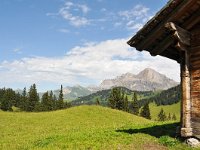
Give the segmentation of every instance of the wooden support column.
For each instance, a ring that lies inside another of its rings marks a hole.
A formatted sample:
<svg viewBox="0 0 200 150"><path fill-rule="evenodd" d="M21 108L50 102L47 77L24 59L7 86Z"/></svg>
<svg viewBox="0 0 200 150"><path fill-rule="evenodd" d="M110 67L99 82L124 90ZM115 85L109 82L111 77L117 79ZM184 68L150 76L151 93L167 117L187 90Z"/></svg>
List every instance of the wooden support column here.
<svg viewBox="0 0 200 150"><path fill-rule="evenodd" d="M191 33L184 29L171 22L170 22L165 25L165 26L172 34L174 38L178 41L175 47L183 54L183 59L181 63L181 80L182 94L181 113L181 136L185 137L189 137L193 135L191 124L191 84L190 65L190 53Z"/></svg>
<svg viewBox="0 0 200 150"><path fill-rule="evenodd" d="M189 66L189 51L185 51L184 53L185 57L183 62L181 64L181 81L182 93L181 114L181 136L186 137L192 136L191 119L191 93L190 86L191 82Z"/></svg>

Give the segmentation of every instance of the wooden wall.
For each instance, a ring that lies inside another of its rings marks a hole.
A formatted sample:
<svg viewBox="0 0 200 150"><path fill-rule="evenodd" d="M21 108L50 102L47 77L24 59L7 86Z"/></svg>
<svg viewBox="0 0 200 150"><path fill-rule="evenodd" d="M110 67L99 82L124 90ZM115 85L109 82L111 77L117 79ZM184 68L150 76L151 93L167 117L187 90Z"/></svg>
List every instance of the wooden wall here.
<svg viewBox="0 0 200 150"><path fill-rule="evenodd" d="M191 48L190 55L190 62L191 82L191 99L192 103L191 108L191 119L192 123L191 124L193 131L193 135L199 138L200 138L200 26L197 26L192 32Z"/></svg>

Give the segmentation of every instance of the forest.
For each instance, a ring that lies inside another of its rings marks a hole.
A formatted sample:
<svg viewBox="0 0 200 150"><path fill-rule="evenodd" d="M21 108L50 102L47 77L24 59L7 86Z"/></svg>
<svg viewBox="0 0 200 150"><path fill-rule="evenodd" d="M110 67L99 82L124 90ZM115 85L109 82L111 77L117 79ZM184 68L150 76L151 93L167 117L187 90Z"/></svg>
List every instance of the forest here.
<svg viewBox="0 0 200 150"><path fill-rule="evenodd" d="M22 111L33 112L46 111L50 111L54 110L63 109L69 107L69 104L66 102L64 102L63 93L63 89L62 84L59 92L59 96L58 98L54 95L52 91L48 92L48 91L43 94L41 98L40 98L38 93L37 91L36 84L32 84L34 85L31 85L28 91L24 88L22 93L21 94L18 92L16 93L13 89L9 88L4 88L0 89L0 109L4 111L13 111L13 107L19 108L21 112Z"/></svg>

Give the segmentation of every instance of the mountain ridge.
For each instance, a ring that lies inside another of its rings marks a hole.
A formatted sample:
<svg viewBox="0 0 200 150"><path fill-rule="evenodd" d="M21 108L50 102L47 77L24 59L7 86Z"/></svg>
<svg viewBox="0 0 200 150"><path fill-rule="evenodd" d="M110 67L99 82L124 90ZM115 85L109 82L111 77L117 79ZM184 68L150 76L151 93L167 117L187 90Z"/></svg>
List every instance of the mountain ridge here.
<svg viewBox="0 0 200 150"><path fill-rule="evenodd" d="M143 70L136 75L135 75L131 73L126 73L113 79L107 79L103 80L99 87L100 87L101 90L108 89L119 86L125 87L131 90L145 91L164 90L175 86L179 84L179 83L175 81L156 71L150 68L147 68Z"/></svg>

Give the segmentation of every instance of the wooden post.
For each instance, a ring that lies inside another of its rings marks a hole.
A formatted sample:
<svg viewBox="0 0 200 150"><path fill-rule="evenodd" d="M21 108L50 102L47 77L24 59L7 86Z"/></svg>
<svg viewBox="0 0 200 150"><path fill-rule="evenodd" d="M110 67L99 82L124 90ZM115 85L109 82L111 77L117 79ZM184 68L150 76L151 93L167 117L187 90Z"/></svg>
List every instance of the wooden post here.
<svg viewBox="0 0 200 150"><path fill-rule="evenodd" d="M193 135L191 124L191 89L190 91L191 84L190 65L190 53L191 37L191 33L172 22L168 22L165 26L168 30L178 42L177 43L175 46L181 53L184 53L183 57L183 61L181 63L181 78L182 94L181 113L181 136L185 137L189 137Z"/></svg>
<svg viewBox="0 0 200 150"><path fill-rule="evenodd" d="M189 57L189 52L188 50L184 52L185 54L185 58L183 62L181 64L181 79L182 91L182 95L181 118L181 136L185 137L189 137L192 136L191 119L191 93L190 86L191 82L190 73L189 64L190 66Z"/></svg>

